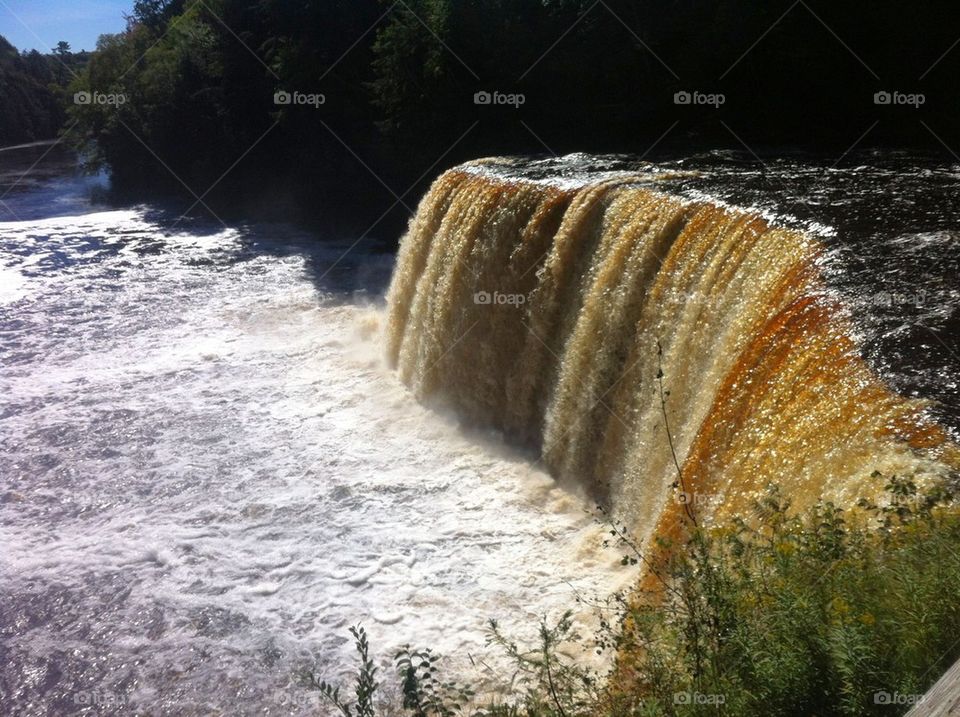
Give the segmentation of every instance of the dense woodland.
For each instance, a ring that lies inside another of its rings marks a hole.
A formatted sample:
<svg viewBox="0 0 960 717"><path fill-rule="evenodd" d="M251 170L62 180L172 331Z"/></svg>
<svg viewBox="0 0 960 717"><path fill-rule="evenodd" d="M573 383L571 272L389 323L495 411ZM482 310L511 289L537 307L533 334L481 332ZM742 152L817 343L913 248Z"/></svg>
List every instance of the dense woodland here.
<svg viewBox="0 0 960 717"><path fill-rule="evenodd" d="M385 223L401 221L426 184L440 170L466 158L502 153L645 152L663 135L652 155L725 145L762 154L770 148L813 148L838 155L864 135L863 143L924 146L946 153L960 144L960 117L956 111L960 70L960 11L948 0L923 3L810 1L492 0L136 0L125 33L103 36L88 63L72 68L68 104L77 91L102 92L103 102L68 106L73 139L85 143L92 160L108 162L119 189L130 192L165 190L204 197L204 203L328 221L349 217L362 229L395 204ZM50 59L28 55L2 61L21 68L38 64L36 85L50 85ZM56 114L24 78L15 92L25 118L36 103ZM677 105L673 98L677 91L723 94L723 104ZM875 104L877 91L924 94L923 104ZM475 104L479 91L523 95L523 104ZM298 92L303 103L275 104L277 91ZM50 125L38 123L31 136L54 134Z"/></svg>
<svg viewBox="0 0 960 717"><path fill-rule="evenodd" d="M35 50L21 53L0 35L0 136L0 147L54 138L64 123L66 115L66 86L88 58L88 53L71 53L68 43L62 43L46 55Z"/></svg>

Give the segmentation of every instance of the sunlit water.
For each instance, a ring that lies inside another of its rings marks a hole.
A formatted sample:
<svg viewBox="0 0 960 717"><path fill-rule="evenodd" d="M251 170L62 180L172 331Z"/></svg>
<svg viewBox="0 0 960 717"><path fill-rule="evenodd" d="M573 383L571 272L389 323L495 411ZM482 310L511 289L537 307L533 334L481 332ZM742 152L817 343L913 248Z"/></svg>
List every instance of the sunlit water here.
<svg viewBox="0 0 960 717"><path fill-rule="evenodd" d="M360 245L337 263L348 247L276 225L233 228L183 222L154 209L82 208L79 189L60 177L73 213L41 219L52 188L43 182L3 200L20 220L0 224L0 712L20 714L114 713L229 714L325 714L328 708L297 682L303 669L337 677L354 662L348 626L363 622L381 659L406 642L446 653L454 674L484 675L483 663L497 665L497 652L485 647L485 620L496 617L510 634L529 638L539 616L575 606L575 590L591 595L611 591L629 577L600 546L600 530L580 499L556 486L536 461L502 448L497 438L461 429L455 421L417 404L381 362L379 300L394 258Z"/></svg>

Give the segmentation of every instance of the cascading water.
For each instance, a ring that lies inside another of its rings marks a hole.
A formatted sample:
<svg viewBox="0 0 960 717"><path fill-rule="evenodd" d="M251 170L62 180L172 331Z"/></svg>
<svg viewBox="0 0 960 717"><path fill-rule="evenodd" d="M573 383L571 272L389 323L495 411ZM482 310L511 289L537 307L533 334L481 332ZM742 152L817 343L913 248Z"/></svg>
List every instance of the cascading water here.
<svg viewBox="0 0 960 717"><path fill-rule="evenodd" d="M421 204L401 247L389 295L388 357L420 397L449 404L470 419L502 429L509 437L538 449L554 475L587 485L639 530L648 531L689 502L706 521L741 512L768 483L780 484L799 508L822 498L848 503L872 490L867 479L873 471L926 478L945 475L957 461L956 446L927 413L925 402L899 396L861 360L848 314L823 281L822 243L806 232L774 226L758 213L675 196L651 188L660 177L611 172L587 180L539 179L510 172L509 163L484 160L452 169L437 180ZM673 450L683 471L679 482ZM681 492L671 502L671 485Z"/></svg>

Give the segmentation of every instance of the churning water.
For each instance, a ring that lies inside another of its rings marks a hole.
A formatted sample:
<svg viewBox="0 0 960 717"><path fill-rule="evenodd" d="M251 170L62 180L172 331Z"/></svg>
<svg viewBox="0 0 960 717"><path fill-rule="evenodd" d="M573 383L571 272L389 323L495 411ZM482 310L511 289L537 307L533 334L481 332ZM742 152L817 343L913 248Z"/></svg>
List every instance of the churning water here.
<svg viewBox="0 0 960 717"><path fill-rule="evenodd" d="M453 667L469 668L469 657L495 661L484 645L485 620L495 617L518 636L529 635L538 615L571 607L575 589L591 594L613 589L627 577L599 547L598 528L576 496L558 488L541 464L504 448L495 437L461 430L455 421L421 407L382 362L380 303L394 258L361 246L344 256L348 242L322 242L281 225L231 228L186 222L147 206L110 211L85 204L89 179L72 179L68 159L55 172L29 177L3 198L0 251L0 712L6 714L140 713L167 714L318 714L318 699L297 684L299 671L313 667L323 676L337 676L354 661L347 626L363 622L380 657L408 642L450 654ZM40 153L32 149L6 176L10 186Z"/></svg>

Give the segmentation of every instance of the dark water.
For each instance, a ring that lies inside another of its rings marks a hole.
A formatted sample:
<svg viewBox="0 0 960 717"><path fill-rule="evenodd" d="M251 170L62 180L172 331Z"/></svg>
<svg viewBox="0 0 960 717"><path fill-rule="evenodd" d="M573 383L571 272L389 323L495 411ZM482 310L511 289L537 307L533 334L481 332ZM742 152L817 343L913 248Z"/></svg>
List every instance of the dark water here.
<svg viewBox="0 0 960 717"><path fill-rule="evenodd" d="M803 226L813 221L833 231L826 239L831 252L829 279L843 293L862 334L864 355L902 394L934 399L936 415L955 430L960 429L960 162L947 162L941 157L889 152L869 152L846 159L840 168L829 163L785 158L748 171L749 158L724 155L698 157L675 163L680 167L703 170L703 177L677 182L679 191L699 190L737 204L763 208L787 224Z"/></svg>
<svg viewBox="0 0 960 717"><path fill-rule="evenodd" d="M603 156L572 155L534 160L504 160L508 172L538 179L562 178L573 181L609 173L631 172L659 175L651 186L692 198L705 197L764 212L779 224L810 231L822 238L828 248L826 270L831 286L842 294L860 332L863 355L901 394L931 399L935 416L960 436L960 163L951 157L887 150L852 153L842 158L786 153L776 157L758 157L746 152L717 151L648 163L623 155Z"/></svg>
<svg viewBox="0 0 960 717"><path fill-rule="evenodd" d="M0 222L36 219L90 212L91 203L99 203L105 198L108 182L105 172L89 173L82 170L76 153L62 143L42 142L29 145L0 149Z"/></svg>

